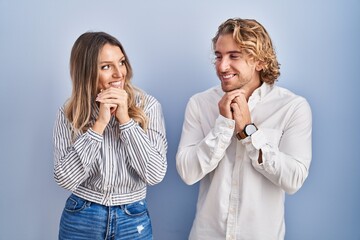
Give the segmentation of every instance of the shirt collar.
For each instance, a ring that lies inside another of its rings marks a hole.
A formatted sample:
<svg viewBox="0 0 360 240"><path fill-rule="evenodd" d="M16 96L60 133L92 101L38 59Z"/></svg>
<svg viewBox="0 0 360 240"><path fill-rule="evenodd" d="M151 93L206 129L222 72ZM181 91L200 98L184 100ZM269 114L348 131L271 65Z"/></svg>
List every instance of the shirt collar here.
<svg viewBox="0 0 360 240"><path fill-rule="evenodd" d="M263 82L263 84L261 86L254 90L254 91L250 97L251 98L255 98L261 101L272 89L273 87L274 86L267 83Z"/></svg>

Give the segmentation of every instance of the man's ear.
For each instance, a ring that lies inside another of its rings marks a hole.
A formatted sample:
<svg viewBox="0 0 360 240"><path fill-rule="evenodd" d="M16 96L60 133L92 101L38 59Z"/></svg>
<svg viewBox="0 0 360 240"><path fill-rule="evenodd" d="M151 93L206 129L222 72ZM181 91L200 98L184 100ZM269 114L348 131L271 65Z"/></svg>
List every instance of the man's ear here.
<svg viewBox="0 0 360 240"><path fill-rule="evenodd" d="M264 62L261 61L257 61L255 69L257 69L255 70L260 72L264 67Z"/></svg>

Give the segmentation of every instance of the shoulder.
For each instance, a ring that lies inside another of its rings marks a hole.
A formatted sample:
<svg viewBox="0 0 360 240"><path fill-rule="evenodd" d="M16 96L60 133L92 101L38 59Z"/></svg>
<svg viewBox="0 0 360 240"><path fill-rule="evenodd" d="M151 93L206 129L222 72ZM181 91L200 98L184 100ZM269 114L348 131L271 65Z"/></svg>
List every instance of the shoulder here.
<svg viewBox="0 0 360 240"><path fill-rule="evenodd" d="M203 102L207 104L210 102L208 101L212 102L215 101L217 105L218 100L224 95L222 94L224 94L220 86L215 86L201 92L199 92L191 96L189 101Z"/></svg>
<svg viewBox="0 0 360 240"><path fill-rule="evenodd" d="M57 114L58 117L62 117L65 116L65 111L67 103L66 101L64 104L58 107Z"/></svg>
<svg viewBox="0 0 360 240"><path fill-rule="evenodd" d="M192 95L188 101L186 108L186 112L192 113L195 114L204 114L204 113L212 115L218 112L218 103L224 94L220 86L216 86L208 89L204 91L196 93L197 94Z"/></svg>
<svg viewBox="0 0 360 240"><path fill-rule="evenodd" d="M284 104L289 104L296 108L301 108L308 111L311 111L309 102L308 102L306 98L297 94L290 90L282 87L277 86L273 86L271 93L272 96L279 99Z"/></svg>
<svg viewBox="0 0 360 240"><path fill-rule="evenodd" d="M67 128L71 128L71 124L67 117L66 116L66 110L67 102L65 102L62 106L58 107L57 113L56 116L56 123L59 125L63 125L67 127Z"/></svg>
<svg viewBox="0 0 360 240"><path fill-rule="evenodd" d="M154 107L161 107L161 105L159 101L153 96L144 91L144 90L137 88L135 92L135 100L138 106L142 107L145 110L143 111L147 111L150 109Z"/></svg>
<svg viewBox="0 0 360 240"><path fill-rule="evenodd" d="M272 94L284 99L294 100L301 101L308 101L302 96L301 96L286 88L277 86L273 86L273 88L271 92Z"/></svg>

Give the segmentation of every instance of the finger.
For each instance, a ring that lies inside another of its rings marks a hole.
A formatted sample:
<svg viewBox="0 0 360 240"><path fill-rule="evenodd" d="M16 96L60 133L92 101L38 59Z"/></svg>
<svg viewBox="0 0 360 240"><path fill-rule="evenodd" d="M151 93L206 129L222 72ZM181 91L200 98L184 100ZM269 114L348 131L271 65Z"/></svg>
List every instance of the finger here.
<svg viewBox="0 0 360 240"><path fill-rule="evenodd" d="M115 114L117 109L117 105L110 107L110 111L111 115L114 115Z"/></svg>
<svg viewBox="0 0 360 240"><path fill-rule="evenodd" d="M245 96L242 94L240 95L235 97L233 101L234 102L238 104L240 105L238 106L242 106L247 105L247 101Z"/></svg>
<svg viewBox="0 0 360 240"><path fill-rule="evenodd" d="M118 88L114 88L112 87L105 90L104 90L97 95L97 100L112 99L117 99L121 97L123 95L127 93L122 89Z"/></svg>
<svg viewBox="0 0 360 240"><path fill-rule="evenodd" d="M231 103L231 105L230 106L232 111L234 115L236 115L240 114L240 108L238 104L236 103Z"/></svg>
<svg viewBox="0 0 360 240"><path fill-rule="evenodd" d="M106 114L107 112L108 114L111 113L111 114L116 111L117 105L115 104L104 103L100 103L100 112L102 112Z"/></svg>

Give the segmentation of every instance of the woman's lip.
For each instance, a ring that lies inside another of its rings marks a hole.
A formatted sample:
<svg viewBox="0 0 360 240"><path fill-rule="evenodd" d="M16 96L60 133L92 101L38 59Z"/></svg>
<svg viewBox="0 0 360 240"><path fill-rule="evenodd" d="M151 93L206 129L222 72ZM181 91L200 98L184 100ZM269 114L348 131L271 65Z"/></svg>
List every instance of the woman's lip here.
<svg viewBox="0 0 360 240"><path fill-rule="evenodd" d="M118 87L117 88L121 87L122 82L121 81L117 81L115 82L111 82L110 85L114 87Z"/></svg>

